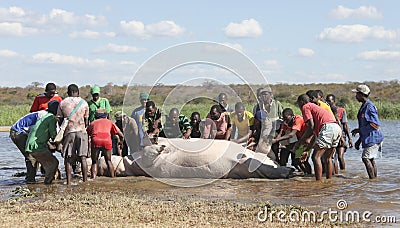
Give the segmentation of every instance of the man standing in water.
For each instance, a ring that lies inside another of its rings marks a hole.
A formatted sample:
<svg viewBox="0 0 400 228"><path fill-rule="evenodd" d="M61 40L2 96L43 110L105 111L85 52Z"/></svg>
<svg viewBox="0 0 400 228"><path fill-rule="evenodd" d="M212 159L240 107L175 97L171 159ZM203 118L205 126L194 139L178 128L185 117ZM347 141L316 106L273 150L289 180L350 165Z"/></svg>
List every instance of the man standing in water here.
<svg viewBox="0 0 400 228"><path fill-rule="evenodd" d="M86 159L88 155L88 136L86 130L86 126L88 125L89 109L87 102L83 99L79 97L79 89L77 85L71 84L67 88L68 97L61 102L58 108L57 114L60 126L63 120L68 117L75 109L75 113L69 117L69 121L64 133L62 153L64 159L67 178L67 185L71 184L71 179L72 165L77 161L81 162L81 169L84 183L87 179L87 164Z"/></svg>
<svg viewBox="0 0 400 228"><path fill-rule="evenodd" d="M383 139L383 135L380 129L380 123L378 115L378 111L374 104L368 99L370 92L369 86L363 85L359 85L351 91L356 93L356 100L362 104L357 115L359 127L351 132L354 137L359 132L359 139L355 142L355 147L358 151L361 143L363 149L362 160L365 165L368 174L370 179L373 179L377 177L377 168L374 159L379 157L379 154L381 151Z"/></svg>
<svg viewBox="0 0 400 228"><path fill-rule="evenodd" d="M307 127L305 132L298 142L294 145L293 151L296 151L299 147L305 143L310 144L313 132L317 139L315 143L313 155L312 154L313 159L315 176L317 181L321 181L322 177L322 170L321 157L324 156L327 167L326 178L328 179L332 177L333 165L330 159L341 138L341 129L336 120L328 111L315 104L310 102L309 98L306 94L302 94L297 98L297 103L302 112L304 121L306 123Z"/></svg>
<svg viewBox="0 0 400 228"><path fill-rule="evenodd" d="M47 144L50 138L54 138L58 132L56 131L57 125L57 120L55 116L59 105L58 101L55 100L48 103L47 114L38 120L31 131L29 133L26 143L25 151L30 155L29 159L34 163L37 161L42 165L45 171L45 175L44 184L51 184L54 179L56 173L58 169L58 160L53 154L50 150Z"/></svg>
<svg viewBox="0 0 400 228"><path fill-rule="evenodd" d="M336 99L335 95L331 94L327 94L326 100L330 106L332 110L336 110L337 111L332 111L336 114L340 124L342 128L343 144L341 141L338 146L336 152L336 156L341 170L345 170L345 166L344 153L345 153L347 149L346 138L348 141L349 147L352 148L353 144L352 140L350 136L350 131L348 125L347 115L345 109L336 105ZM335 161L335 173L338 173L337 167L337 163Z"/></svg>

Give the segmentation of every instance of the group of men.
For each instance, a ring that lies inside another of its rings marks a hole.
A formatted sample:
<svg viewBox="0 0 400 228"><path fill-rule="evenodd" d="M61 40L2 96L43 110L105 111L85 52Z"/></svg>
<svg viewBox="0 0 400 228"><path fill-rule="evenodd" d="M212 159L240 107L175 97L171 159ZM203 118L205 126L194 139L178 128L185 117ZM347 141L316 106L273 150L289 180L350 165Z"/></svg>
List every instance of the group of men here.
<svg viewBox="0 0 400 228"><path fill-rule="evenodd" d="M191 116L190 121L176 109L171 109L165 124L161 124L161 112L156 107L154 102L149 101L144 112L145 120L148 124L146 130L149 135L160 135L164 137L180 137L184 138L195 137L229 140L238 143L247 143L248 148L252 148L262 153L262 148L257 150L257 146L250 147L250 142L256 145L262 139L269 140L277 162L283 166L287 164L290 155L293 166L307 174L311 174L312 168L308 160L311 155L313 161L316 180L321 181L324 171L328 179L340 169L345 170L344 153L348 147L353 147L352 139L348 125L347 115L345 109L336 105L336 97L332 94L328 94L325 99L321 90L310 90L298 97L297 103L303 115L294 114L293 110L289 108L283 109L282 104L274 99L270 88L258 88L257 93L258 102L253 109L253 113L246 111L244 104L240 102L236 103L233 110L227 103L227 94L221 93L218 97L218 104L212 106L205 120L201 121L199 113L195 111ZM370 179L376 178L377 174L375 159L379 156L383 139L377 109L369 99L370 91L369 87L365 85L360 85L352 91L356 94L356 100L362 104L357 116L359 127L351 131L352 137L359 133L359 137L354 146L358 150L361 144L363 149L362 159ZM275 133L262 131L264 119L268 119ZM175 132L171 129L176 125Z"/></svg>
<svg viewBox="0 0 400 228"><path fill-rule="evenodd" d="M86 158L91 154L92 162L91 177L95 179L97 170L96 165L100 151L105 156L109 170L114 170L111 162L112 144L111 134L119 135L121 144L124 136L119 128L109 118L111 108L108 99L100 97L100 88L94 85L91 89L92 99L88 102L80 97L78 85L70 84L67 89L68 98L62 99L57 93L55 83L48 83L45 89L45 93L38 95L35 99L30 110L30 113L19 119L10 129L10 136L12 140L25 157L27 172L26 179L27 183L34 183L37 170L38 162L44 169L45 177L44 184L51 184L55 177L58 169L58 159L52 154L58 147L63 157L67 179L67 185L71 184L72 171L79 170L79 165L83 181L87 181L87 162ZM56 142L52 139L56 138L58 126L63 126L63 122L65 125L61 142ZM113 171L109 174L113 177Z"/></svg>
<svg viewBox="0 0 400 228"><path fill-rule="evenodd" d="M347 147L346 138L349 146L353 147L345 110L335 104L335 96L330 94L324 99L322 91L312 90L298 97L297 102L303 116L295 114L291 108L283 109L282 104L274 99L270 88L258 88L257 93L258 102L253 108L253 112L247 111L243 103L237 102L233 108L229 107L227 94L221 92L218 97L218 103L212 106L205 119L201 119L199 112L193 112L189 119L176 108L172 108L162 124L161 112L146 92L140 93L139 98L141 105L133 111L130 117L121 111L115 113L116 124L110 120L111 107L107 99L100 97L100 87L94 85L91 89L92 99L88 102L80 97L78 85L70 84L67 90L68 97L64 99L57 95L55 83L47 83L45 93L36 97L29 114L17 121L10 130L10 137L24 155L27 169L26 182L31 183L35 181L37 161L43 166L45 174L45 184L51 184L58 169L58 159L52 154L57 146L51 143L57 133L57 123L60 127L65 120L67 124L63 136L61 153L64 158L67 180L67 184L71 184L71 176L75 166L80 165L83 181L87 181L87 166L86 159L89 155L92 160L91 177L96 178L98 157L101 153L105 158L110 176L114 176L114 168L111 159L113 149L123 156L128 155L128 149L133 152L150 143L156 143L157 137L178 138L198 138L228 140L242 144L248 148L262 152L262 148L257 150L257 143L261 148L261 141L265 140L270 143L276 161L281 165L286 165L290 156L294 166L308 175L313 171L308 160L311 153L316 180L321 181L323 169L329 179L338 168L332 160L335 151L342 170L345 166L343 155ZM360 85L354 90L356 98L362 105L357 116L360 127L350 132L354 135L361 135L354 145L357 150L362 144L363 152L362 158L370 178L375 178L377 174L375 159L379 153L383 139L377 109L368 98L370 91L367 85ZM118 136L114 142L112 134ZM272 131L264 132L270 126Z"/></svg>

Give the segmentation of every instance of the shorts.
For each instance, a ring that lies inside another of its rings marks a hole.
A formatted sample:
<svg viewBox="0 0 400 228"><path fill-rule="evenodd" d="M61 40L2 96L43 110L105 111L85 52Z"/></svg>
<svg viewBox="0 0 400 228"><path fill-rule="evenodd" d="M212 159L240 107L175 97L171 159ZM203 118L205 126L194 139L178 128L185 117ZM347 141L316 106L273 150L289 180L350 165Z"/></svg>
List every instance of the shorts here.
<svg viewBox="0 0 400 228"><path fill-rule="evenodd" d="M319 148L333 148L338 146L342 132L342 130L340 126L336 123L327 123L322 126L317 138L316 142L316 146L317 144Z"/></svg>
<svg viewBox="0 0 400 228"><path fill-rule="evenodd" d="M87 157L88 153L88 136L86 132L78 131L80 132L70 132L64 136L62 152L62 155L64 158L69 157L75 157L77 156L81 157L83 156Z"/></svg>
<svg viewBox="0 0 400 228"><path fill-rule="evenodd" d="M363 158L372 159L376 158L380 158L381 157L382 147L382 143L377 143L379 144L371 145L373 146L363 148L362 157Z"/></svg>

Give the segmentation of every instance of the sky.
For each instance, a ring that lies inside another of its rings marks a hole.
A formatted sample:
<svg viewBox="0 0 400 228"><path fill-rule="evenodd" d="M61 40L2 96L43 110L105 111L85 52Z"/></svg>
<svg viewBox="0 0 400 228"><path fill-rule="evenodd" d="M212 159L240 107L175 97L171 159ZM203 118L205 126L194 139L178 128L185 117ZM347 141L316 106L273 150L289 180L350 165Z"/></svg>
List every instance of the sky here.
<svg viewBox="0 0 400 228"><path fill-rule="evenodd" d="M161 52L169 50L176 55L168 56L166 61L180 59L177 55L191 55L190 50L186 53L175 53L175 47L193 42L209 42L224 45L246 57L257 67L267 82L272 84L279 83L297 84L310 83L336 83L393 80L400 80L400 13L400 1L391 0L371 1L306 1L186 1L82 1L72 0L68 1L40 0L31 1L3 0L0 4L0 51L1 87L27 86L33 82L47 83L54 82L58 85L65 86L73 82L79 85L134 84L153 84L154 80L137 76L137 72ZM180 66L169 72L168 76L156 82L167 84L181 84L190 76L218 79L222 74L230 78L232 83L239 83L230 71L212 64L194 64ZM244 76L248 81L258 83L258 78L249 74ZM153 77L158 78L162 72L155 71ZM230 57L225 54L221 58Z"/></svg>

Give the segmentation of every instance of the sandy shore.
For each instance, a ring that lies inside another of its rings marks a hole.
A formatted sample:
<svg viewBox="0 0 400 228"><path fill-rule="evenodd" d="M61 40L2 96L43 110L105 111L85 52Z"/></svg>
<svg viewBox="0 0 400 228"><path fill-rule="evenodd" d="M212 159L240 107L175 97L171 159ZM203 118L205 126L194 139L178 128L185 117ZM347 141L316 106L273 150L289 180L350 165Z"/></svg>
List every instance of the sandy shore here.
<svg viewBox="0 0 400 228"><path fill-rule="evenodd" d="M101 177L95 180L67 187L63 183L58 183L48 186L41 184L17 187L19 189L13 197L0 202L1 226L8 227L116 227L186 227L190 226L205 227L305 227L345 226L349 224L314 223L310 224L302 222L283 222L272 221L259 222L257 214L268 205L274 210L283 210L288 211L293 209L302 211L307 209L298 206L286 205L274 205L265 200L251 198L252 200L226 198L212 194L205 195L199 194L193 189L173 187L145 177L109 179ZM222 196L224 191L229 191L229 189L220 189ZM6 193L3 189L0 193L4 197ZM215 188L215 183L209 186Z"/></svg>
<svg viewBox="0 0 400 228"><path fill-rule="evenodd" d="M11 127L12 126L0 126L0 132L9 132Z"/></svg>

